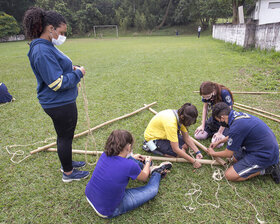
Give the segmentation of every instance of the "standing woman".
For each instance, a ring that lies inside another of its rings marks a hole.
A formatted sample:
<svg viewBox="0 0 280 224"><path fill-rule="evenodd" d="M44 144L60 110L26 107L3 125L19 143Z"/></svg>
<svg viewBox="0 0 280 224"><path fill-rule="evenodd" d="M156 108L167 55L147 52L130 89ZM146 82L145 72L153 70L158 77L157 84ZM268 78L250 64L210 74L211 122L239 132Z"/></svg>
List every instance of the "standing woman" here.
<svg viewBox="0 0 280 224"><path fill-rule="evenodd" d="M23 21L26 37L32 40L28 54L31 67L37 79L37 97L43 109L52 119L57 135L57 142L58 154L62 167L63 175L62 180L65 182L70 182L73 180L79 180L89 176L89 171L80 171L76 169L85 166L85 162L72 161L72 143L77 121L77 115L76 98L78 94L77 85L85 74L85 69L82 67L73 66L70 59L53 45L60 45L64 43L66 39L67 26L64 17L55 11L45 11L41 8L33 7L25 12Z"/></svg>
<svg viewBox="0 0 280 224"><path fill-rule="evenodd" d="M233 96L230 90L226 87L220 84L209 81L201 83L200 90L200 94L202 97L203 106L202 121L201 125L197 128L195 132L194 137L199 140L208 139L206 138L212 137L212 143L220 140L227 136L228 132L228 128L225 127L228 125L224 124L222 127L215 119L213 119L210 113L215 104L219 102L223 102L227 104L231 109L234 102L233 100ZM217 146L222 148L223 143Z"/></svg>

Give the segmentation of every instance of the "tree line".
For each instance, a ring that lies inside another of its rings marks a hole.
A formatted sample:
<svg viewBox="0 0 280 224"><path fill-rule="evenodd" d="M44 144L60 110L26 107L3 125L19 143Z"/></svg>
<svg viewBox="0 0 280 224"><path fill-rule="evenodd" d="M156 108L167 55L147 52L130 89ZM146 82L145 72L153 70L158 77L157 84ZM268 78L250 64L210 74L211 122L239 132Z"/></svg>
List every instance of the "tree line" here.
<svg viewBox="0 0 280 224"><path fill-rule="evenodd" d="M91 32L94 25L107 25L111 24L118 25L121 29L125 30L133 28L139 31L144 30L152 30L159 29L164 26L186 25L199 21L204 29L215 22L219 18L228 18L234 16L233 21L237 22L237 7L244 4L245 12L255 4L255 0L167 0L8 0L0 0L0 11L4 12L14 17L19 24L21 24L24 13L30 6L37 6L47 10L54 10L60 13L66 18L68 25L69 35L74 34L82 34Z"/></svg>

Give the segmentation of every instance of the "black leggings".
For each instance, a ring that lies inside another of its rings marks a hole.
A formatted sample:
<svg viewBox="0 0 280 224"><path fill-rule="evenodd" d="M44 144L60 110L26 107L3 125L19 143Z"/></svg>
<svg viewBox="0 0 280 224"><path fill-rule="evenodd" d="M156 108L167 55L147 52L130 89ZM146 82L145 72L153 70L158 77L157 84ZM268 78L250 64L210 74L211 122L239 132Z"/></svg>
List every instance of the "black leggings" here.
<svg viewBox="0 0 280 224"><path fill-rule="evenodd" d="M57 147L58 155L64 171L67 172L71 171L73 169L72 164L72 144L74 133L76 127L78 114L77 111L76 103L72 103L70 104L69 104L53 108L44 109L44 110L51 118L53 122L57 135Z"/></svg>

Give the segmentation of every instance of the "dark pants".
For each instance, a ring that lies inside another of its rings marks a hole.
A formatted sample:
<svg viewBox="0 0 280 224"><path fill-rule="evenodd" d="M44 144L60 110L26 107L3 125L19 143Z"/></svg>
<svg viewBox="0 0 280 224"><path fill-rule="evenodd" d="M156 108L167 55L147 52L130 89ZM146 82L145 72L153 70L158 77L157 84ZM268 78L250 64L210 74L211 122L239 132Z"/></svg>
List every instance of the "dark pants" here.
<svg viewBox="0 0 280 224"><path fill-rule="evenodd" d="M44 110L51 118L53 122L57 135L57 147L58 155L64 171L67 172L71 171L73 169L72 164L72 144L74 133L76 127L77 121L77 115L78 117L76 103L72 103L70 104L64 105L59 107L44 109Z"/></svg>
<svg viewBox="0 0 280 224"><path fill-rule="evenodd" d="M156 149L159 151L164 154L166 154L172 156L177 157L177 155L173 150L172 148L169 140L156 140L155 144L156 144L158 148ZM185 143L183 139L182 135L178 134L178 140L179 148L181 149L182 147Z"/></svg>

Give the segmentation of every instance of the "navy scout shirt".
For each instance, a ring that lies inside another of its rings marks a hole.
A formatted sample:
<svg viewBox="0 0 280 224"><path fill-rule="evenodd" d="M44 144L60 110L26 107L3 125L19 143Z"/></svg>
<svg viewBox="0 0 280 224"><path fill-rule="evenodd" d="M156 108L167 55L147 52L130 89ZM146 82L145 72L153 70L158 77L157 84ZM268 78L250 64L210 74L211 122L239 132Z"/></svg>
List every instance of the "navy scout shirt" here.
<svg viewBox="0 0 280 224"><path fill-rule="evenodd" d="M241 147L245 150L247 158L256 164L261 165L273 165L279 162L279 147L275 136L271 129L260 119L252 115L244 113L231 110L228 121L230 126L229 131L229 138L227 144L227 149L234 151L238 151Z"/></svg>

